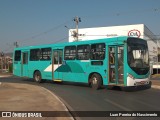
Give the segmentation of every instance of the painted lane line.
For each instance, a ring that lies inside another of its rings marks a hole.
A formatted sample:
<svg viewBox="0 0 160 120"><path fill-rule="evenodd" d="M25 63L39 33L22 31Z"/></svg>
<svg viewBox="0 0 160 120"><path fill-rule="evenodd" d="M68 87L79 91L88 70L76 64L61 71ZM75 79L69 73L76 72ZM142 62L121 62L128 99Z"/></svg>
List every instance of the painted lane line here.
<svg viewBox="0 0 160 120"><path fill-rule="evenodd" d="M117 104L117 103L112 101L108 99L104 99L105 101L115 106L120 108L125 111L132 111L132 110L125 107L119 104Z"/></svg>

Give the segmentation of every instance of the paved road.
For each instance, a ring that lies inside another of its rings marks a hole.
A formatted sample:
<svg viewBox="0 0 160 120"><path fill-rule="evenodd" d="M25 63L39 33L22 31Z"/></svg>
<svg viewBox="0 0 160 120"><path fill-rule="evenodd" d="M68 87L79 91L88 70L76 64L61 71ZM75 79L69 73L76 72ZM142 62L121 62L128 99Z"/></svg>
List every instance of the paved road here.
<svg viewBox="0 0 160 120"><path fill-rule="evenodd" d="M80 86L76 85L59 84L55 84L50 82L42 83L43 84L36 83L31 79L25 79L13 77L11 78L0 78L0 82L12 82L21 83L34 84L42 86L48 89L64 100L65 104L72 110L79 111L160 111L160 90L156 89L149 89L132 92L126 92L118 90L111 90L103 89L96 91L95 91L88 87L83 85ZM82 118L82 120L84 119L84 120L89 118Z"/></svg>

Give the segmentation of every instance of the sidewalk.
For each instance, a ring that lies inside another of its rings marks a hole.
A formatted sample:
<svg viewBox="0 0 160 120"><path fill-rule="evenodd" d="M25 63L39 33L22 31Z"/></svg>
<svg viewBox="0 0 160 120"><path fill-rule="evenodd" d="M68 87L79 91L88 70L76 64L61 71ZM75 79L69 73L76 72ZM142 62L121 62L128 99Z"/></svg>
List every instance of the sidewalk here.
<svg viewBox="0 0 160 120"><path fill-rule="evenodd" d="M0 71L0 78L3 77L9 77L13 75L12 73L1 73Z"/></svg>
<svg viewBox="0 0 160 120"><path fill-rule="evenodd" d="M60 101L60 99L48 90L39 86L25 84L13 83L4 83L0 82L0 111L23 111L21 112L30 111L35 111L33 112L40 111L67 111L64 113L68 115L64 117L50 117L46 118L45 116L40 118L41 117L35 118L26 118L24 119L31 120L31 119L38 120L54 120L52 119L61 120L73 120L73 119L68 111L68 110L64 104ZM11 117L13 118L7 118L7 120L17 119L21 119L23 118L19 118L15 117L16 118ZM4 119L6 120L6 118L1 117L0 120ZM47 112L46 113L47 115Z"/></svg>
<svg viewBox="0 0 160 120"><path fill-rule="evenodd" d="M152 88L159 89L160 89L160 74L154 74L153 76L152 74L151 80L152 84Z"/></svg>
<svg viewBox="0 0 160 120"><path fill-rule="evenodd" d="M151 80L152 84L152 86L151 87L156 89L160 89L160 80L158 79L156 80Z"/></svg>

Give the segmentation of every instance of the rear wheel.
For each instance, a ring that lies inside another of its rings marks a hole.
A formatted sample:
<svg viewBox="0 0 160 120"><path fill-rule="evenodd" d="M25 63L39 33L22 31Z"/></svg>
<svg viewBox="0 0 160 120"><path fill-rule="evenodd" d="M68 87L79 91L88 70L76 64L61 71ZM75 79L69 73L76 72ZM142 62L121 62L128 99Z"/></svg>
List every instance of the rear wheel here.
<svg viewBox="0 0 160 120"><path fill-rule="evenodd" d="M42 81L42 79L40 71L36 71L34 74L34 78L35 82L41 83Z"/></svg>
<svg viewBox="0 0 160 120"><path fill-rule="evenodd" d="M97 90L100 88L101 88L102 84L102 79L100 75L95 73L91 76L90 81L91 81L91 85L92 89Z"/></svg>

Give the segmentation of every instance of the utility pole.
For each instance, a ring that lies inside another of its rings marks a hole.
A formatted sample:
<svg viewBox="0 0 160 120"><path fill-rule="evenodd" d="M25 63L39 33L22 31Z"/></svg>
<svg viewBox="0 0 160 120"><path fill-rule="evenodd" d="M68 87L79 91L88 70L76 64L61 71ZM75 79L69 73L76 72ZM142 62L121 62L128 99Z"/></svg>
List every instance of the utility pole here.
<svg viewBox="0 0 160 120"><path fill-rule="evenodd" d="M19 47L18 42L14 42L14 45L17 49Z"/></svg>
<svg viewBox="0 0 160 120"><path fill-rule="evenodd" d="M79 37L78 30L78 25L80 21L81 23L81 18L77 16L74 18L74 19L76 26L76 34L75 32L76 41L78 41L78 35Z"/></svg>

